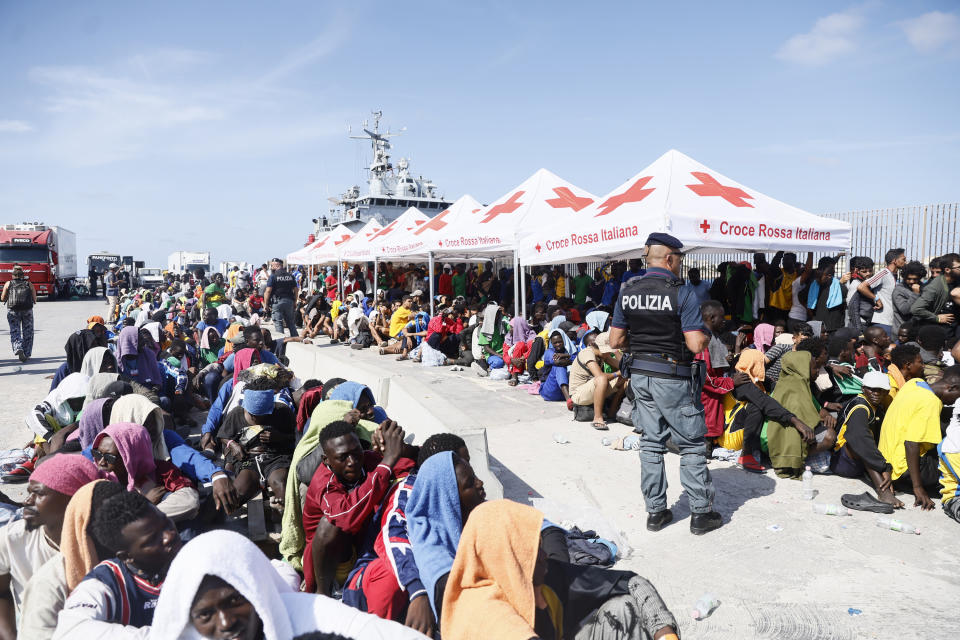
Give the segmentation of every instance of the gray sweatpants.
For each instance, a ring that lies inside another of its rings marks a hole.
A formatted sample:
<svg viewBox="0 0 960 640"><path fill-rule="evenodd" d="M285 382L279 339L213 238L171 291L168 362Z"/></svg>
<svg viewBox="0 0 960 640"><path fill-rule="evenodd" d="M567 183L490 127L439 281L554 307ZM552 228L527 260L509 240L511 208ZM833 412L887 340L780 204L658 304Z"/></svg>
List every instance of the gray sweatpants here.
<svg viewBox="0 0 960 640"><path fill-rule="evenodd" d="M663 461L666 440L669 436L681 451L680 480L688 496L691 513L706 513L711 511L715 492L707 465L705 440L706 430L704 410L700 400L700 388L693 393L693 382L688 379L660 378L644 375L635 371L631 377L631 386L635 396L633 416L633 425L643 431L640 455L642 464L641 487L648 513L655 513L667 509L667 483Z"/></svg>
<svg viewBox="0 0 960 640"><path fill-rule="evenodd" d="M635 575L630 581L628 587L630 594L611 598L595 611L575 635L575 640L652 640L655 633L665 626L673 626L679 638L679 629L675 619L652 584L647 579Z"/></svg>

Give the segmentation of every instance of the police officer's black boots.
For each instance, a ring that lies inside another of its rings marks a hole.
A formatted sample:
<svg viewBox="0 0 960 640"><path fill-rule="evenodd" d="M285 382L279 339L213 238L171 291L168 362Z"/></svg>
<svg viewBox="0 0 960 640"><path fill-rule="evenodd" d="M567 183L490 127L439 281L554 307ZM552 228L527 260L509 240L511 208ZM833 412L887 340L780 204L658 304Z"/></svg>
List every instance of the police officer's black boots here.
<svg viewBox="0 0 960 640"><path fill-rule="evenodd" d="M670 509L666 509L655 513L649 513L648 516L646 526L647 530L655 532L660 530L672 521L673 517L672 511Z"/></svg>
<svg viewBox="0 0 960 640"><path fill-rule="evenodd" d="M722 526L722 517L718 512L713 511L706 513L694 513L691 515L690 530L694 535L701 535L719 528Z"/></svg>

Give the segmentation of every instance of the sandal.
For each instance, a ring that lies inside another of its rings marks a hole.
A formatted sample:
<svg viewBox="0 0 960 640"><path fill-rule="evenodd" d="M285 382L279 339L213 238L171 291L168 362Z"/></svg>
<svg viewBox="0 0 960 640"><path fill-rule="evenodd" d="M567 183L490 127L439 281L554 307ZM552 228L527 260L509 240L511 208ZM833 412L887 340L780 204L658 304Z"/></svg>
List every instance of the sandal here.
<svg viewBox="0 0 960 640"><path fill-rule="evenodd" d="M404 355L400 354L402 355L397 356L396 361L403 361L408 359L408 355Z"/></svg>
<svg viewBox="0 0 960 640"><path fill-rule="evenodd" d="M871 494L865 492L859 495L845 494L841 496L841 502L844 507L855 510L872 512L886 514L891 514L895 512L895 507L872 496Z"/></svg>
<svg viewBox="0 0 960 640"><path fill-rule="evenodd" d="M518 380L514 379L510 379L507 384L512 387L516 387L518 384Z"/></svg>
<svg viewBox="0 0 960 640"><path fill-rule="evenodd" d="M604 431L609 430L608 425L603 421L594 421L592 424L593 428L597 430Z"/></svg>
<svg viewBox="0 0 960 640"><path fill-rule="evenodd" d="M379 355L383 356L384 355L386 354L386 351L384 347L379 347Z"/></svg>

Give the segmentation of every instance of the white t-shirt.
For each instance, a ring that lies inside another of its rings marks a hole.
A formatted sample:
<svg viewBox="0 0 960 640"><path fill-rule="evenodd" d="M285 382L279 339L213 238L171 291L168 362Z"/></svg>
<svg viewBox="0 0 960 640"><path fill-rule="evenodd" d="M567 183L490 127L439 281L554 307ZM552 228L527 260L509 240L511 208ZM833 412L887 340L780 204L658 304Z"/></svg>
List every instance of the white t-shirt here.
<svg viewBox="0 0 960 640"><path fill-rule="evenodd" d="M58 548L49 540L41 526L29 532L26 528L26 522L22 519L0 527L0 575L9 574L11 579L10 588L16 612L19 615L23 592L27 582L41 566L58 552Z"/></svg>
<svg viewBox="0 0 960 640"><path fill-rule="evenodd" d="M799 277L793 281L792 296L792 306L787 317L805 322L807 321L807 312L805 302L801 302L800 298L801 290L802 288L806 292L801 283Z"/></svg>
<svg viewBox="0 0 960 640"><path fill-rule="evenodd" d="M896 280L887 267L877 272L877 273L865 282L878 299L882 302L882 310L873 312L872 323L877 324L893 325L894 320L894 307L892 299L892 295L893 291L896 286Z"/></svg>

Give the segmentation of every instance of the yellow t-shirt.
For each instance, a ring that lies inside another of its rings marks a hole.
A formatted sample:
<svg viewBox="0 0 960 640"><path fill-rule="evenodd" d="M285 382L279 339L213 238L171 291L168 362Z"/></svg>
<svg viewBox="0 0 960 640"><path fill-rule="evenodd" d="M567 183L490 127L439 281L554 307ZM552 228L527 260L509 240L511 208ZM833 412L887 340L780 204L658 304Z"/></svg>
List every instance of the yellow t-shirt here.
<svg viewBox="0 0 960 640"><path fill-rule="evenodd" d="M409 321L413 314L412 310L400 306L391 316L389 333L391 337L396 337Z"/></svg>
<svg viewBox="0 0 960 640"><path fill-rule="evenodd" d="M892 477L896 481L907 469L904 441L917 442L920 446L920 455L924 454L941 441L940 416L942 403L925 381L915 378L905 383L888 409L882 424L878 448L887 461L893 466Z"/></svg>
<svg viewBox="0 0 960 640"><path fill-rule="evenodd" d="M770 305L775 308L786 311L788 311L792 308L793 300L792 302L793 283L797 277L796 273L791 274L783 271L782 285L770 295Z"/></svg>
<svg viewBox="0 0 960 640"><path fill-rule="evenodd" d="M940 460L939 469L941 474L940 483L942 487L941 492L942 503L945 505L952 499L960 496L960 457L960 453L943 453L942 447L938 447L938 452Z"/></svg>

